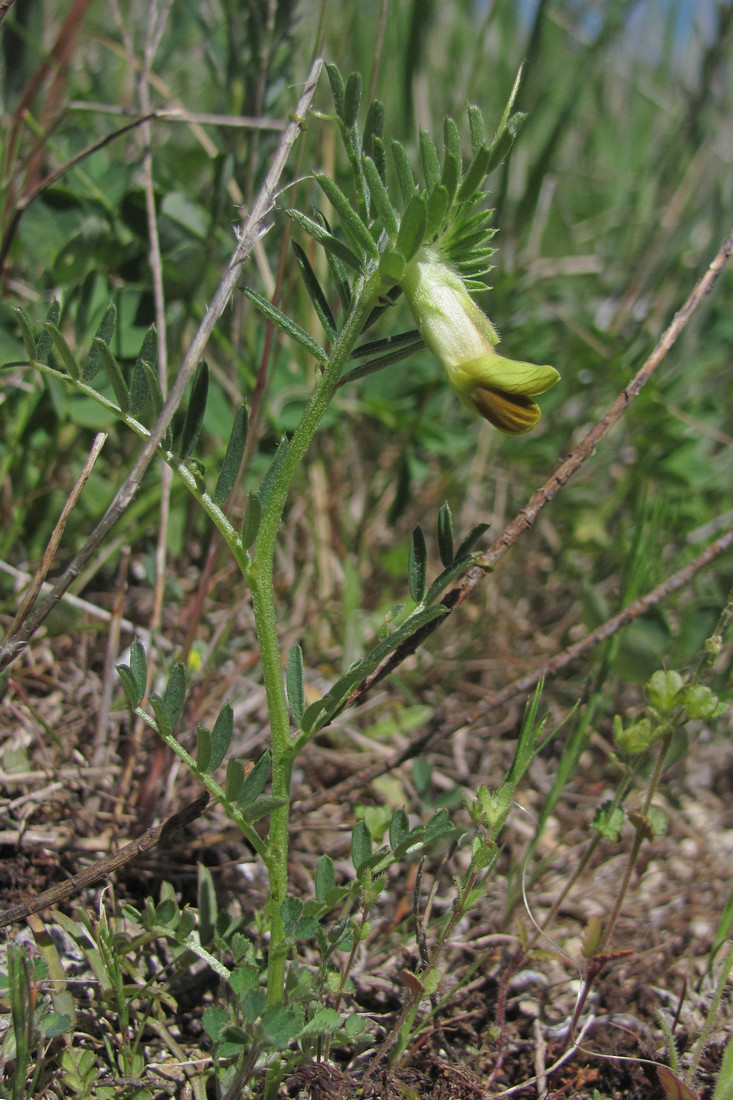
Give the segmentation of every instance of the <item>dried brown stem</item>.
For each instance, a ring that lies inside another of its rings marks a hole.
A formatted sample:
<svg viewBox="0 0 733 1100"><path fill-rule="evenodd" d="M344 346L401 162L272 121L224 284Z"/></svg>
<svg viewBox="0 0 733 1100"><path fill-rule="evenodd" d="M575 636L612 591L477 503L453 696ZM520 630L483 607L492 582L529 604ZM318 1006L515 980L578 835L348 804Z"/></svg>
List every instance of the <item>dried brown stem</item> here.
<svg viewBox="0 0 733 1100"><path fill-rule="evenodd" d="M545 663L486 698L481 705L466 721L470 723L534 688L543 679L556 674L590 652L594 648L676 591L687 585L695 575L733 545L733 525L727 531L689 563L673 574L651 591L605 622L585 638L568 647ZM360 772L334 787L298 804L297 813L303 814L329 802L337 802L353 791L361 789L383 774L387 774L409 759L424 751L431 740L445 733L440 722L436 722L428 732L424 732L397 753Z"/></svg>
<svg viewBox="0 0 733 1100"><path fill-rule="evenodd" d="M153 168L153 135L150 120L143 124L141 132L144 145L142 165L145 200L150 246L149 255L155 306L155 318L158 337L158 375L162 395L166 396L168 387L168 348L163 267L158 225ZM150 634L156 633L161 620L166 576L166 555L170 510L170 497L173 479L173 469L164 464L161 471L160 519L157 537L154 603L150 621ZM143 64L138 83L141 112L146 115L151 111L150 80L155 56L166 25L173 0L155 1L150 8Z"/></svg>
<svg viewBox="0 0 733 1100"><path fill-rule="evenodd" d="M0 913L0 928L20 921L31 915L57 904L75 895L88 886L108 876L113 872L170 837L203 814L208 804L209 795L205 792L194 801L159 825L153 827L115 853L98 861L61 883Z"/></svg>
<svg viewBox="0 0 733 1100"><path fill-rule="evenodd" d="M24 650L32 636L89 561L136 496L144 474L158 451L162 439L181 402L210 337L229 301L240 275L242 266L267 228L265 222L273 207L279 180L285 168L290 151L301 131L313 97L323 63L319 58L311 68L295 113L282 137L266 180L239 233L238 243L226 271L196 334L154 427L145 441L131 470L101 520L56 583L52 591L36 608L19 630L7 636L0 646L0 670L6 667Z"/></svg>
<svg viewBox="0 0 733 1100"><path fill-rule="evenodd" d="M190 111L181 105L152 110L148 117L155 120L185 124L191 126L214 126L226 128L259 130L276 132L284 130L286 125L282 120L239 115L231 115ZM136 114L135 110L119 104L81 101L71 101L68 105L68 110L123 116Z"/></svg>
<svg viewBox="0 0 733 1100"><path fill-rule="evenodd" d="M90 475L107 437L105 433L97 433L82 470L68 498L56 523L37 570L24 596L8 634L13 633L20 627L37 598L41 590L48 572L52 565L67 523L73 509L76 505Z"/></svg>
<svg viewBox="0 0 733 1100"><path fill-rule="evenodd" d="M587 654L598 645L675 592L686 586L698 572L733 545L733 525L692 561L667 578L651 591L638 599L595 629L591 634L568 647L544 664L525 676L518 679L486 700L471 720L534 688L543 678L554 675Z"/></svg>

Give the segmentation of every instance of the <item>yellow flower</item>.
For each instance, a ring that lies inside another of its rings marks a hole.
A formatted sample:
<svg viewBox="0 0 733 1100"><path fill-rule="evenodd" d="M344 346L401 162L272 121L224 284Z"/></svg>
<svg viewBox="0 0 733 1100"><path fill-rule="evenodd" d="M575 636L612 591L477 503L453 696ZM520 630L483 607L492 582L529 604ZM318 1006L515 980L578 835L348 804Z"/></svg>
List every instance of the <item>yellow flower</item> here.
<svg viewBox="0 0 733 1100"><path fill-rule="evenodd" d="M552 367L511 360L499 355L494 348L500 340L496 329L470 296L460 276L442 260L436 251L426 247L407 265L401 284L423 340L440 360L453 387L462 401L499 429L510 434L519 434L534 428L540 416L540 409L532 398L548 389L559 380L559 373Z"/></svg>

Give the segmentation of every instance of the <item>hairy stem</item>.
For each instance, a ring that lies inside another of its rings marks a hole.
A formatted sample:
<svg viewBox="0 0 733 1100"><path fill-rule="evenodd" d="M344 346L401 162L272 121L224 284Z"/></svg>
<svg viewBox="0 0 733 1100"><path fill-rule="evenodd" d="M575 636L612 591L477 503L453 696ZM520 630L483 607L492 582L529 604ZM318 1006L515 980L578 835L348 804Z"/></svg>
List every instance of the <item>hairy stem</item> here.
<svg viewBox="0 0 733 1100"><path fill-rule="evenodd" d="M338 384L343 367L379 296L385 289L382 278L375 272L364 281L331 356L316 384L293 436L263 512L252 561L246 571L251 589L269 718L272 761L272 795L283 800L283 804L272 812L266 860L269 877L269 899L270 951L268 967L268 998L271 1005L282 1002L287 949L280 910L287 893L287 871L291 773L296 750L290 734L290 719L284 686L274 598L273 572L275 544L289 488Z"/></svg>

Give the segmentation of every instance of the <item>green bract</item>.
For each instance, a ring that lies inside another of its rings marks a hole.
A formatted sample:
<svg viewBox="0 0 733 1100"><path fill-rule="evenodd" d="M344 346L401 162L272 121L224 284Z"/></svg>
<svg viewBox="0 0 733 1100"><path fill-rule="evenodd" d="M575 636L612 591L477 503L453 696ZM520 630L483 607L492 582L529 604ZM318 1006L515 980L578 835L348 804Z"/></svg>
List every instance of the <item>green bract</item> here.
<svg viewBox="0 0 733 1100"><path fill-rule="evenodd" d="M533 397L544 392L559 380L559 373L552 367L511 360L499 355L494 348L499 341L497 330L471 297L461 277L443 260L439 250L424 246L406 267L401 284L423 339L440 360L453 387L462 401L500 430L512 434L520 434L533 428L539 419L540 410Z"/></svg>

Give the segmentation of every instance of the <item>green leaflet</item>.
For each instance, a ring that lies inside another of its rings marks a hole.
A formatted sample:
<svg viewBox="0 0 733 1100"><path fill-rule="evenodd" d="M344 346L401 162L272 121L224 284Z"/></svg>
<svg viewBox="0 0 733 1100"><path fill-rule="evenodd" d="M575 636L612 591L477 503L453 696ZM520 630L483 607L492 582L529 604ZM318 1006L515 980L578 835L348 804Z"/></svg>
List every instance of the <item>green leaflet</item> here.
<svg viewBox="0 0 733 1100"><path fill-rule="evenodd" d="M204 418L208 394L208 366L205 361L201 361L196 369L179 445L179 456L182 462L188 460L191 456L197 444Z"/></svg>
<svg viewBox="0 0 733 1100"><path fill-rule="evenodd" d="M341 261L359 272L363 272L364 268L363 261L345 244L336 238L323 224L308 217L297 210L286 208L285 213L316 241L326 249L327 253L332 254Z"/></svg>
<svg viewBox="0 0 733 1100"><path fill-rule="evenodd" d="M146 654L143 646L136 638L131 645L130 656L130 663L129 667L134 681L137 698L135 705L138 706L145 693L147 682L148 672Z"/></svg>
<svg viewBox="0 0 733 1100"><path fill-rule="evenodd" d="M445 165L449 158L451 158L458 163L459 169L462 163L461 142L459 130L455 121L449 117L445 117L443 127L443 137L445 153L443 171L443 178L445 175Z"/></svg>
<svg viewBox="0 0 733 1100"><path fill-rule="evenodd" d="M449 568L452 564L454 559L453 546L453 540L452 517L450 507L446 501L440 509L438 517L438 542L441 561L445 568Z"/></svg>
<svg viewBox="0 0 733 1100"><path fill-rule="evenodd" d="M355 71L349 74L346 83L343 96L343 105L341 115L343 122L347 130L351 130L355 125L358 113L361 97L361 74Z"/></svg>
<svg viewBox="0 0 733 1100"><path fill-rule="evenodd" d="M427 216L425 232L425 239L430 240L442 229L450 204L450 197L447 189L442 183L438 183L430 194L427 205Z"/></svg>
<svg viewBox="0 0 733 1100"><path fill-rule="evenodd" d="M471 199L481 185L486 175L490 161L490 153L488 149L482 146L477 152L467 170L456 197L456 202L461 203Z"/></svg>
<svg viewBox="0 0 733 1100"><path fill-rule="evenodd" d="M233 709L227 701L222 707L215 722L211 737L211 755L207 770L213 772L220 766L230 746L233 733Z"/></svg>
<svg viewBox="0 0 733 1100"><path fill-rule="evenodd" d="M37 361L43 363L47 363L52 347L52 341L50 333L44 328L37 344ZM53 324L57 324L60 317L60 305L57 299L54 298L50 303L45 320Z"/></svg>
<svg viewBox="0 0 733 1100"><path fill-rule="evenodd" d="M408 558L408 575L410 592L415 603L420 603L425 592L427 551L424 533L419 525L413 529Z"/></svg>
<svg viewBox="0 0 733 1100"><path fill-rule="evenodd" d="M408 262L415 254L422 244L426 233L428 211L426 198L416 192L413 196L402 217L394 248Z"/></svg>
<svg viewBox="0 0 733 1100"><path fill-rule="evenodd" d="M116 325L117 312L114 302L110 302L95 335L99 339L109 346L113 337ZM101 361L99 351L93 344L85 362L82 376L85 382L89 382L93 380L101 366Z"/></svg>
<svg viewBox="0 0 733 1100"><path fill-rule="evenodd" d="M417 329L405 333L364 344L354 352L354 358L361 358L367 356L373 356L363 363L344 374L340 380L339 385L341 386L366 376L394 363L402 360L424 347L424 342Z"/></svg>
<svg viewBox="0 0 733 1100"><path fill-rule="evenodd" d="M365 123L362 147L364 155L369 156L374 162L382 180L386 184L386 157L383 139L385 112L384 105L378 100L374 100L369 106Z"/></svg>
<svg viewBox="0 0 733 1100"><path fill-rule="evenodd" d="M304 251L297 243L293 242L292 246L311 301L323 327L330 339L335 339L337 334L336 322L320 283Z"/></svg>
<svg viewBox="0 0 733 1100"><path fill-rule="evenodd" d="M258 495L260 508L262 512L266 511L272 490L276 482L281 468L289 449L290 444L287 436L283 436L280 441L274 456L263 478Z"/></svg>
<svg viewBox="0 0 733 1100"><path fill-rule="evenodd" d="M356 252L370 257L375 260L379 258L379 252L376 244L368 228L353 208L348 199L334 181L328 176L322 173L316 173L314 177L339 216L344 232L352 247Z"/></svg>
<svg viewBox="0 0 733 1100"><path fill-rule="evenodd" d="M285 314L265 298L250 288L244 288L244 293L261 313L290 337L299 343L320 362L324 363L328 362L328 356L324 349L303 329Z"/></svg>
<svg viewBox="0 0 733 1100"><path fill-rule="evenodd" d="M343 119L345 87L343 79L337 66L332 63L327 63L325 67L329 81L336 111L339 117Z"/></svg>
<svg viewBox="0 0 733 1100"><path fill-rule="evenodd" d="M244 549L248 550L254 543L258 532L261 519L261 507L260 494L253 492L249 494L242 523L241 534L241 539Z"/></svg>
<svg viewBox="0 0 733 1100"><path fill-rule="evenodd" d="M128 413L130 404L128 388L116 359L105 342L95 337L92 345L97 349L102 367L105 369L113 389L118 406L123 414Z"/></svg>
<svg viewBox="0 0 733 1100"><path fill-rule="evenodd" d="M486 135L484 117L479 107L469 103L467 109L469 123L469 127L471 138L472 152L474 156L484 144Z"/></svg>
<svg viewBox="0 0 733 1100"><path fill-rule="evenodd" d="M150 388L146 364L154 368L157 363L158 343L156 325L151 325L146 333L133 371L130 389L130 410L134 416L139 417L143 410L150 394ZM160 389L160 384L158 380L158 389ZM105 341L109 344L109 338Z"/></svg>
<svg viewBox="0 0 733 1100"><path fill-rule="evenodd" d="M68 375L75 381L79 380L81 372L78 364L65 338L56 324L50 321L45 321L41 323L50 337L54 349L58 355Z"/></svg>
<svg viewBox="0 0 733 1100"><path fill-rule="evenodd" d="M375 163L370 157L364 156L362 162L364 173L369 189L374 211L381 221L391 241L397 237L398 224L396 215L385 186Z"/></svg>
<svg viewBox="0 0 733 1100"><path fill-rule="evenodd" d="M288 660L286 678L287 697L295 723L300 727L305 707L304 674L303 656L300 644L296 643L290 650Z"/></svg>
<svg viewBox="0 0 733 1100"><path fill-rule="evenodd" d="M312 734L323 728L357 686L367 678L389 654L433 620L448 613L448 608L439 605L425 608L409 617L404 624L376 646L360 661L350 668L345 675L340 678L323 697L310 705L304 713L301 727L304 733Z"/></svg>
<svg viewBox="0 0 733 1100"><path fill-rule="evenodd" d="M427 131L421 129L419 135L420 151L423 173L429 194L438 183L440 179L440 167L438 155L433 141L430 135Z"/></svg>
<svg viewBox="0 0 733 1100"><path fill-rule="evenodd" d="M212 495L215 503L220 506L224 504L234 486L246 445L248 426L248 416L246 406L241 404L237 410L221 469Z"/></svg>
<svg viewBox="0 0 733 1100"><path fill-rule="evenodd" d="M237 798L237 804L244 810L253 805L259 797L268 781L271 771L271 756L268 749L261 756L245 779Z"/></svg>
<svg viewBox="0 0 733 1100"><path fill-rule="evenodd" d="M390 146L397 173L400 192L403 204L407 205L416 193L417 188L408 156L403 146L397 141L393 139Z"/></svg>
<svg viewBox="0 0 733 1100"><path fill-rule="evenodd" d="M32 332L32 328L28 317L24 310L16 305L11 308L17 317L21 331L21 335L28 360L31 364L37 361L37 351L36 342Z"/></svg>

